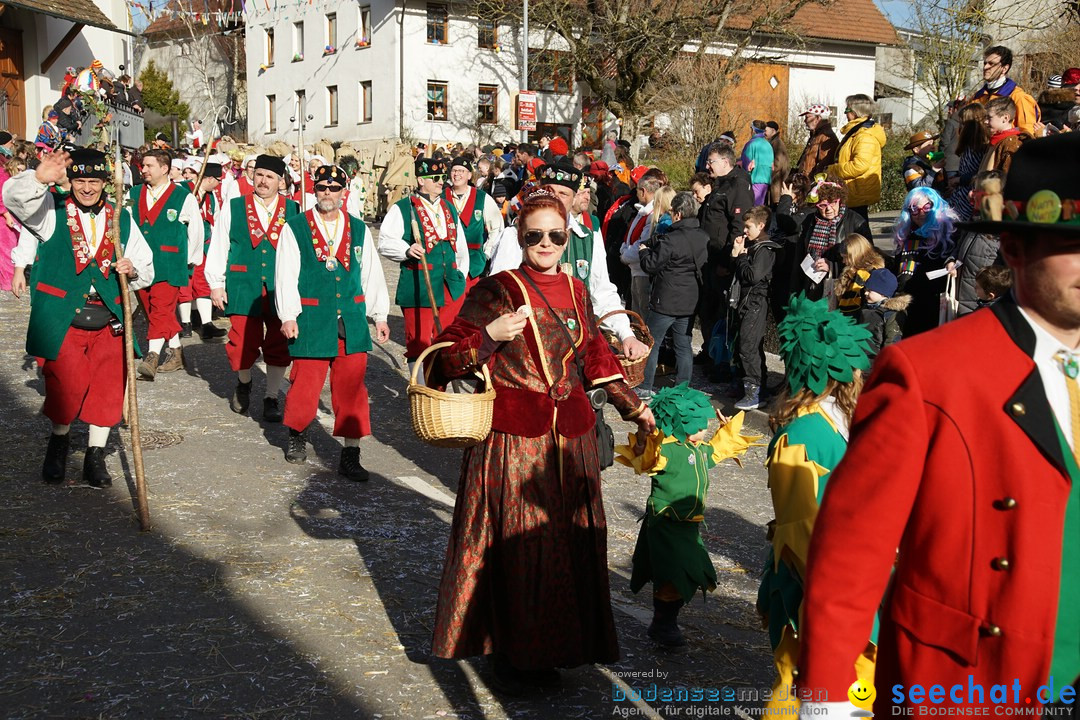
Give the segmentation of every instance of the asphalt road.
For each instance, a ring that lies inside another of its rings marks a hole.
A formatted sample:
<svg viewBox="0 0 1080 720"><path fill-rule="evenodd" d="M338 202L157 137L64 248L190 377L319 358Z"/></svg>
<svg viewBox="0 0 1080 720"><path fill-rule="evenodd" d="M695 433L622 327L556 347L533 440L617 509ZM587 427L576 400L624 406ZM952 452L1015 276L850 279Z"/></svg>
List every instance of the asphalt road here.
<svg viewBox="0 0 1080 720"><path fill-rule="evenodd" d="M350 483L335 474L340 442L330 436L329 388L325 392L307 466L288 465L282 456L287 430L258 420L264 379L257 367L251 417L232 414L226 401L235 384L221 345L186 344L187 369L138 386L153 531L140 534L133 515L128 432L113 431L108 462L117 483L103 492L79 485L45 486L38 475L50 424L40 413L44 386L36 363L22 351L29 304L9 299L0 302L0 473L7 487L0 531L0 704L6 717L202 718L491 718L698 717L753 711L772 678L771 653L753 607L766 546L764 525L772 517L761 448L751 449L741 468L730 460L714 471L703 537L721 578L716 592L696 600L681 615L691 648L679 654L660 652L644 634L652 611L649 592L633 595L628 587L631 554L648 489L647 480L618 465L603 474L609 532L609 573L623 659L608 667L588 666L564 672L564 689L520 698L504 698L487 687L487 666L479 659L451 662L429 656L437 589L458 479L460 452L427 447L414 437L408 415L400 311L391 316L392 342L371 353L368 376L375 436L362 440L363 463L373 472L370 483ZM694 702L651 700L650 687L731 688L736 699ZM79 477L86 425L74 425L69 480ZM694 382L730 411L731 398L699 376ZM621 441L631 427L607 412ZM755 411L749 424L763 429L766 416ZM633 690L644 690L646 700L632 702ZM393 289L397 267L385 265Z"/></svg>

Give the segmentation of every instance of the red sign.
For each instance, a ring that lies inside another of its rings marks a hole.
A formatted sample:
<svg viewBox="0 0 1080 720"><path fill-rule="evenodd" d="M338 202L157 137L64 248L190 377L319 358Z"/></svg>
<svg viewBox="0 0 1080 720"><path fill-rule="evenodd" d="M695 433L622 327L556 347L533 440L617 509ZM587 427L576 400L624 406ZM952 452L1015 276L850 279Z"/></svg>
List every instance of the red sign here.
<svg viewBox="0 0 1080 720"><path fill-rule="evenodd" d="M517 108L517 130L534 131L537 129L537 104L536 93L531 91L522 91L518 93Z"/></svg>

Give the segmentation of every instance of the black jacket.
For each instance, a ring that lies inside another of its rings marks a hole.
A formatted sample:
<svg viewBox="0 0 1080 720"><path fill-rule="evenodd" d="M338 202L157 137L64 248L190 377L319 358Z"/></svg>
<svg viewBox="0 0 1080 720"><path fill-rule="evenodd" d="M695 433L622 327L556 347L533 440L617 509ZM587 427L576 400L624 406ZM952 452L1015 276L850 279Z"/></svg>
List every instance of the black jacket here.
<svg viewBox="0 0 1080 720"><path fill-rule="evenodd" d="M661 314L678 317L692 315L698 302L700 282L707 255L708 236L700 227L699 221L695 218L686 218L675 223L664 233L649 239L639 254L641 269L650 275L652 286L650 301L650 309Z"/></svg>
<svg viewBox="0 0 1080 720"><path fill-rule="evenodd" d="M766 235L762 235L758 240L747 245L747 251L734 259L734 278L729 300L730 304L741 312L751 306L763 310L768 298L770 284L780 245L772 240Z"/></svg>
<svg viewBox="0 0 1080 720"><path fill-rule="evenodd" d="M885 346L898 342L902 337L902 333L899 314L905 312L910 304L912 299L910 295L899 295L874 305L865 302L859 313L858 320L870 331L871 336L867 343L869 348L868 357L873 361Z"/></svg>
<svg viewBox="0 0 1080 720"><path fill-rule="evenodd" d="M822 297L824 282L814 285L801 268L801 263L807 254L815 223L818 216L816 212L807 215L803 220L802 231L795 245L789 244L787 250L794 253L791 261L789 290L793 295L804 289L812 300ZM859 214L847 209L837 228L836 241L823 255L830 265L829 277L838 278L843 269L842 242L851 234L860 234L867 238L871 238L871 231L868 222Z"/></svg>
<svg viewBox="0 0 1080 720"><path fill-rule="evenodd" d="M701 206L699 217L701 228L709 235L709 262L715 262L721 259L725 250L729 249L733 239L743 233L743 223L746 212L755 205L749 174L741 168L736 167L727 175L721 178L714 178L713 191Z"/></svg>

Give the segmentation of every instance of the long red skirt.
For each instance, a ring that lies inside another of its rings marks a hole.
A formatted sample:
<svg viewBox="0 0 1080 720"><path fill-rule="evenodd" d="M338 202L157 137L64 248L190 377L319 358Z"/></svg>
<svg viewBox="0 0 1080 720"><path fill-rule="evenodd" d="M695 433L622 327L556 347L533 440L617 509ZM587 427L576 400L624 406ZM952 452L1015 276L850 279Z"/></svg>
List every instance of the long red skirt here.
<svg viewBox="0 0 1080 720"><path fill-rule="evenodd" d="M492 432L483 443L465 451L453 522L439 594L432 652L438 657L459 658L501 652L519 669L540 669L617 661L619 653L610 600L607 563L606 524L600 489L600 471L594 431L573 439L561 438L561 454L554 433L533 439Z"/></svg>

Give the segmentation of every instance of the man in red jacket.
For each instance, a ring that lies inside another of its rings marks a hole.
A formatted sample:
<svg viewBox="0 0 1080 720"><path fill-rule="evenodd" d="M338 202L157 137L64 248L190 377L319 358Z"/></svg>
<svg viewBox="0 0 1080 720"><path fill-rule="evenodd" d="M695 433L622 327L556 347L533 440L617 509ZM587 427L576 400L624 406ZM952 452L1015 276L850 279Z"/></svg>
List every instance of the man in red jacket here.
<svg viewBox="0 0 1080 720"><path fill-rule="evenodd" d="M851 716L847 693L854 680L853 660L864 649L879 604L881 611L874 711L880 718L894 714L948 713L950 707L994 706L989 715L1037 710L1042 703L1073 709L1080 666L1080 483L1080 387L1080 215L1075 170L1080 164L1080 134L1033 140L1018 150L1004 192L1005 218L969 223L968 230L1001 234L1001 250L1014 275L1013 293L989 308L884 349L856 409L848 451L832 475L816 523L809 555L798 682L801 695L828 701L821 707L804 706L804 716Z"/></svg>

